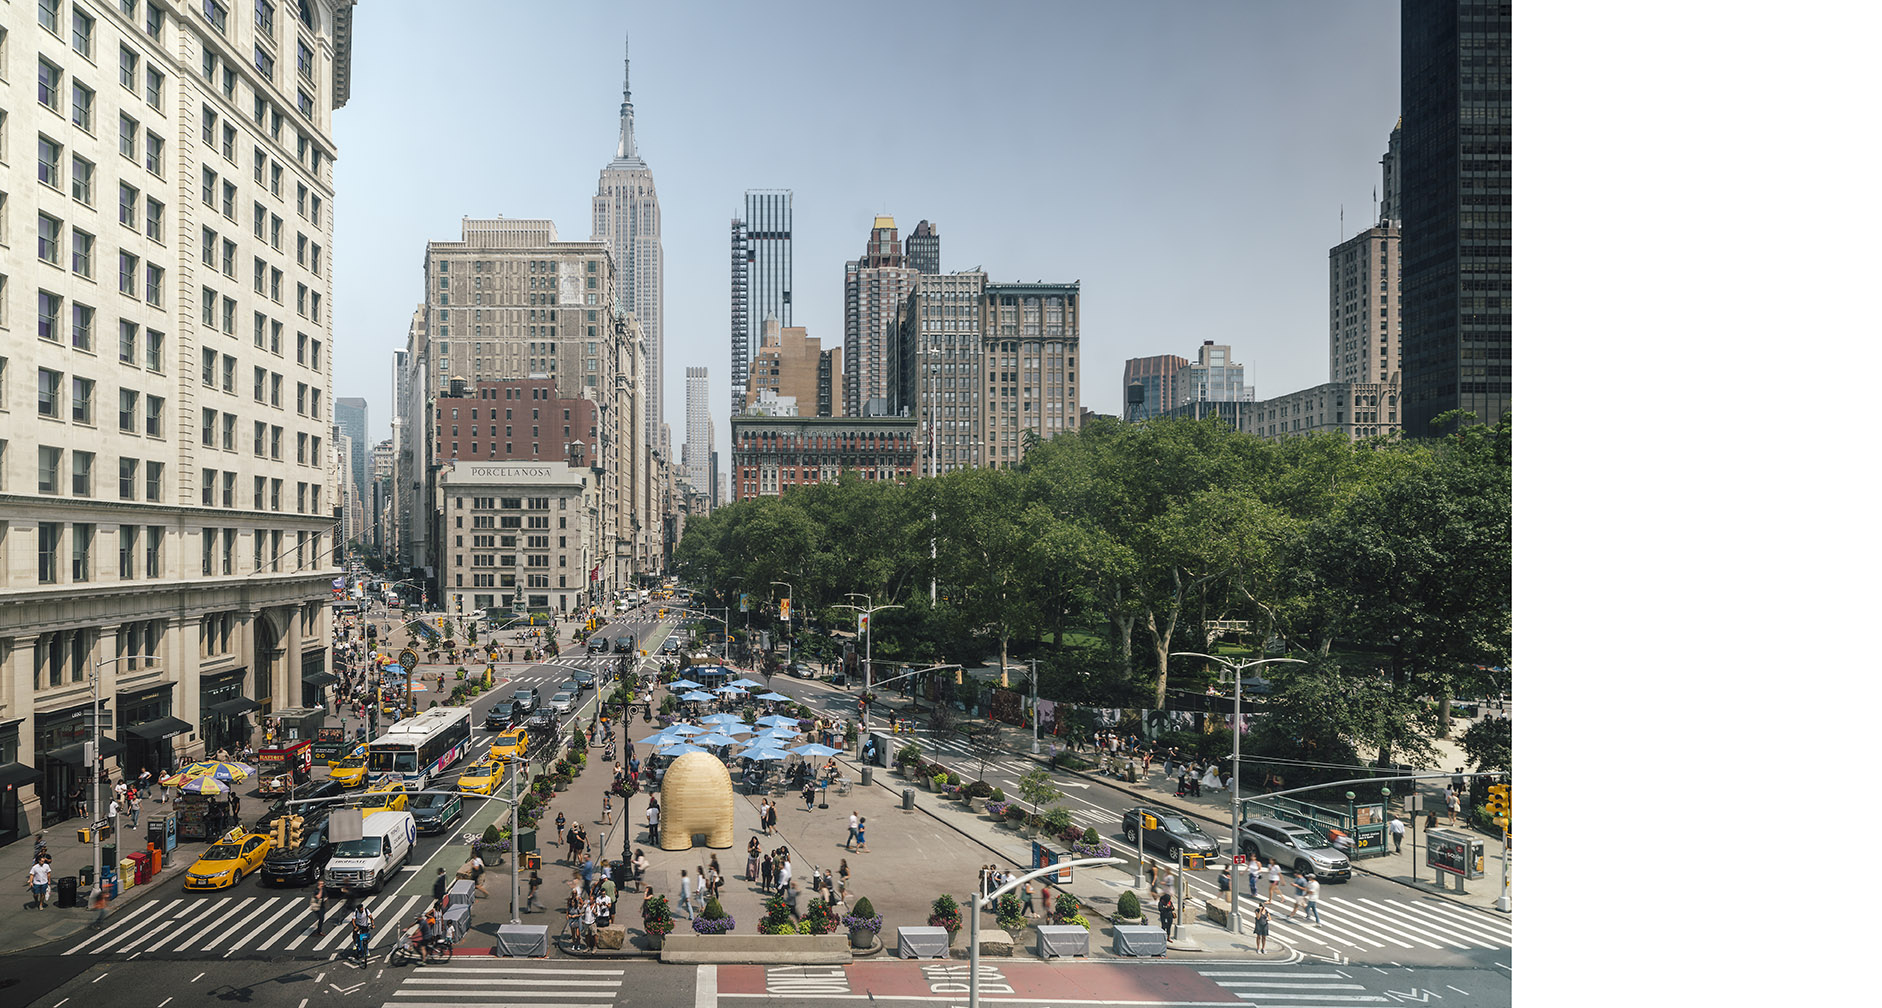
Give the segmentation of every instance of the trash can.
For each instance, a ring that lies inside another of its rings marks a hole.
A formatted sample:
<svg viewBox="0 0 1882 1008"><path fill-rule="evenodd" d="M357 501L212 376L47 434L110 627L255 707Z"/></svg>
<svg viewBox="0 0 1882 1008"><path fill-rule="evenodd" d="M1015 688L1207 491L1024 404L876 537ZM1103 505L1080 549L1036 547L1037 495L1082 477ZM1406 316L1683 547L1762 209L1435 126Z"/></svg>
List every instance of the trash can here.
<svg viewBox="0 0 1882 1008"><path fill-rule="evenodd" d="M113 841L101 844L102 851L101 864L107 867L114 865L118 862L118 846L114 839Z"/></svg>
<svg viewBox="0 0 1882 1008"><path fill-rule="evenodd" d="M134 887L138 881L136 876L137 866L134 860L128 857L118 862L117 869L117 876L123 889L128 889Z"/></svg>
<svg viewBox="0 0 1882 1008"><path fill-rule="evenodd" d="M902 793L902 808L905 810L913 810L915 806L915 792L911 789L905 788Z"/></svg>
<svg viewBox="0 0 1882 1008"><path fill-rule="evenodd" d="M140 885L149 884L151 873L150 855L146 852L133 852L127 860L132 864L134 884Z"/></svg>
<svg viewBox="0 0 1882 1008"><path fill-rule="evenodd" d="M77 876L63 876L57 880L57 895L56 906L63 908L72 908L78 906L78 898L79 880Z"/></svg>
<svg viewBox="0 0 1882 1008"><path fill-rule="evenodd" d="M865 765L861 768L860 779L860 783L864 786L870 786L873 782L873 766Z"/></svg>

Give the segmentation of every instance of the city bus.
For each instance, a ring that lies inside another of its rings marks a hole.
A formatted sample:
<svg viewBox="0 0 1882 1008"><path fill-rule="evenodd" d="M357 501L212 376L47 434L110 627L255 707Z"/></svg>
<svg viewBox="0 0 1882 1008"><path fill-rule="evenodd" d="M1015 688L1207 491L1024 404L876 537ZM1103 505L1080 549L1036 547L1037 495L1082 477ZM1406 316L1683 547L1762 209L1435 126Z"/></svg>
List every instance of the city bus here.
<svg viewBox="0 0 1882 1008"><path fill-rule="evenodd" d="M392 725L370 743L368 755L371 779L375 784L398 779L410 790L421 790L466 754L472 735L472 710L468 707L435 707Z"/></svg>

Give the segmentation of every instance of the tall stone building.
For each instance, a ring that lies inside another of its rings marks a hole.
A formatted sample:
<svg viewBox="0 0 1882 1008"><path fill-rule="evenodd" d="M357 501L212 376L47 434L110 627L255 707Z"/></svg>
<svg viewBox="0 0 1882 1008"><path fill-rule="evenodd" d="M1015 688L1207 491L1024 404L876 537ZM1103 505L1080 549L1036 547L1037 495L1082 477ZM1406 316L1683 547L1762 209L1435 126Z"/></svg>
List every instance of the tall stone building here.
<svg viewBox="0 0 1882 1008"><path fill-rule="evenodd" d="M906 262L893 217L877 216L874 221L862 257L845 263L844 302L845 319L841 414L849 416L887 416L890 397L889 357L896 331L896 310L906 299L920 273Z"/></svg>
<svg viewBox="0 0 1882 1008"><path fill-rule="evenodd" d="M980 270L956 273L919 275L912 293L898 310L897 338L891 350L890 367L895 386L890 415L906 414L917 418L918 456L917 475L927 477L977 465L982 443L982 317L980 301L986 286L986 274Z"/></svg>
<svg viewBox="0 0 1882 1008"><path fill-rule="evenodd" d="M333 112L348 101L352 0L313 0L233 13L223 4L46 2L0 6L0 230L0 425L0 796L0 844L72 816L96 716L104 772L119 779L249 741L253 715L323 702L329 682L329 602L339 543L332 435Z"/></svg>
<svg viewBox="0 0 1882 1008"><path fill-rule="evenodd" d="M1178 369L1178 403L1205 401L1248 401L1253 399L1253 385L1245 381L1245 366L1232 360L1232 346L1205 339L1194 361L1186 362Z"/></svg>
<svg viewBox="0 0 1882 1008"><path fill-rule="evenodd" d="M841 350L823 351L820 339L808 337L805 327L784 327L774 318L766 321L758 354L753 363L751 383L742 412L751 412L764 396L794 398L800 416L831 416L833 376L841 373Z"/></svg>
<svg viewBox="0 0 1882 1008"><path fill-rule="evenodd" d="M984 467L1011 468L1023 457L1029 445L1079 427L1079 376L1080 312L1079 283L1064 284L1036 283L986 283L979 305L983 360L975 371L986 376L981 421L984 437L977 464Z"/></svg>
<svg viewBox="0 0 1882 1008"><path fill-rule="evenodd" d="M792 192L788 190L751 190L745 194L744 216L732 220L730 230L731 291L730 376L733 414L741 409L750 386L750 367L761 341L764 320L775 317L784 327L792 324Z"/></svg>
<svg viewBox="0 0 1882 1008"><path fill-rule="evenodd" d="M369 475L367 464L369 415L367 400L356 397L343 397L335 399L334 422L345 434L349 440L349 470L352 478L348 485L348 500L362 502L366 499L366 485ZM349 530L348 540L359 536L359 527Z"/></svg>
<svg viewBox="0 0 1882 1008"><path fill-rule="evenodd" d="M1398 383L1401 365L1400 229L1383 222L1334 247L1329 254L1329 378L1335 382Z"/></svg>
<svg viewBox="0 0 1882 1008"><path fill-rule="evenodd" d="M1512 17L1509 3L1486 0L1401 0L1401 108L1403 124L1398 164L1403 241L1403 365L1404 428L1412 436L1431 435L1430 420L1450 410L1465 410L1486 422L1495 422L1512 409Z"/></svg>
<svg viewBox="0 0 1882 1008"><path fill-rule="evenodd" d="M638 152L634 131L634 112L628 75L628 61L624 59L623 99L620 108L619 138L615 157L602 169L593 203L593 237L607 246L615 267L615 309L617 316L631 315L638 321L646 347L646 386L641 395L645 423L655 441L656 451L664 448L660 425L664 418L663 382L664 346L663 311L663 259L660 208L652 171Z"/></svg>
<svg viewBox="0 0 1882 1008"><path fill-rule="evenodd" d="M682 467L685 479L695 491L709 491L713 485L712 458L715 448L715 433L709 406L709 369L704 367L687 367L686 372L686 434L682 449Z"/></svg>

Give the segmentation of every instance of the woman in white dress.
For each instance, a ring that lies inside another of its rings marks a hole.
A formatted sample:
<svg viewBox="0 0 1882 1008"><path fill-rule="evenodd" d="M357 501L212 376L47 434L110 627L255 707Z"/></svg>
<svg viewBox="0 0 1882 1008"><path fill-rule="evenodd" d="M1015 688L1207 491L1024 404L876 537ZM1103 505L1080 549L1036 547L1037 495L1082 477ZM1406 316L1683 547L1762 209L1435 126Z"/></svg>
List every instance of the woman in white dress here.
<svg viewBox="0 0 1882 1008"><path fill-rule="evenodd" d="M1219 775L1219 769L1217 765L1209 765L1203 779L1203 785L1215 791L1223 790L1223 784Z"/></svg>

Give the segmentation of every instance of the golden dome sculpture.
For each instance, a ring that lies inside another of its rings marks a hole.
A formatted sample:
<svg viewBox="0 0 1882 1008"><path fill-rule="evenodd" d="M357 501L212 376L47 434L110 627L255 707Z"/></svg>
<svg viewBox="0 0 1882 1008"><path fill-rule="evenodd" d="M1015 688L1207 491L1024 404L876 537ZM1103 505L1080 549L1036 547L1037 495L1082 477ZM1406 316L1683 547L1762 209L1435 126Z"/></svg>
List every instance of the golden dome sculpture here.
<svg viewBox="0 0 1882 1008"><path fill-rule="evenodd" d="M660 795L659 844L664 851L690 850L695 835L704 833L706 846L712 849L730 849L734 843L734 791L729 771L719 759L707 752L691 752L680 755L668 767L663 777Z"/></svg>

